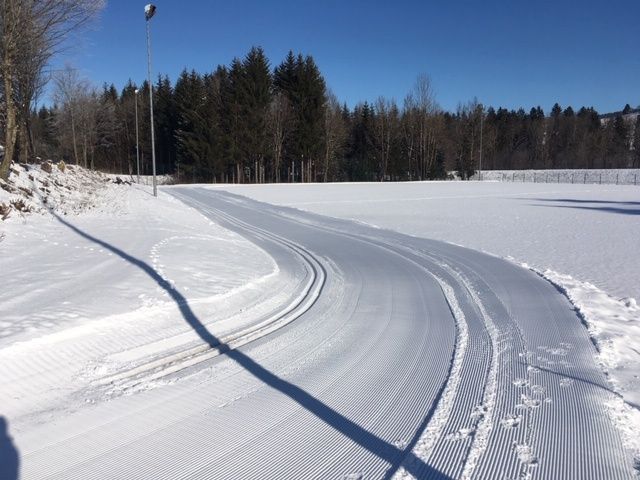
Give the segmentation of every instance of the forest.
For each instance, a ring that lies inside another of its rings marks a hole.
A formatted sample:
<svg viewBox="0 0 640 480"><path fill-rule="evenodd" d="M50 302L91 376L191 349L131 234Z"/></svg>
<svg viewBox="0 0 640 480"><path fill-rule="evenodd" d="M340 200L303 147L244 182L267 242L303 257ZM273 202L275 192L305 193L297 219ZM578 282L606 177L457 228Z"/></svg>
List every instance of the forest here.
<svg viewBox="0 0 640 480"><path fill-rule="evenodd" d="M313 57L291 52L274 68L262 49L255 46L243 57L207 73L184 70L173 84L167 75L160 75L153 86L157 173L174 175L182 182L232 182L236 183L358 181L388 181L444 179L454 171L464 180L480 169L639 168L640 156L640 115L628 105L617 114L602 116L592 108L554 105L546 115L541 107L513 110L482 105L475 99L459 105L455 111L444 111L439 105L429 76L420 74L402 102L382 97L350 107L333 95ZM136 174L136 129L142 175L151 173L149 84L130 82L120 91L110 84L97 89L70 67L53 75L53 102L22 114L14 157L24 162L50 158L114 173Z"/></svg>

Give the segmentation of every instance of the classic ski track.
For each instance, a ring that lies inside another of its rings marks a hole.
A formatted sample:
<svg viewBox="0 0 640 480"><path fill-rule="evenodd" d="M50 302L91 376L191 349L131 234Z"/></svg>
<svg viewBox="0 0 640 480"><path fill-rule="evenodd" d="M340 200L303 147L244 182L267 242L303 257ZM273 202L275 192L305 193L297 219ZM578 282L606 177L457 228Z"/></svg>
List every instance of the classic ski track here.
<svg viewBox="0 0 640 480"><path fill-rule="evenodd" d="M502 469L509 465L508 469L516 476L521 477L534 475L536 471L526 464L520 463L510 446L516 445L502 439L502 450L506 456L512 458L508 463L491 461L492 468L487 471L488 458L495 460L495 455L485 455L492 432L498 428L498 434L492 437L500 437L499 425L495 413L497 401L502 411L509 400L498 396L499 383L502 390L513 377L504 372L499 373L498 357L512 349L521 357L529 354L521 332L516 322L510 319L506 328L498 329L493 322L482 301L469 280L464 278L464 274L457 270L457 262L450 257L444 256L437 258L430 254L418 251L406 246L398 247L377 239L373 240L324 226L302 223L307 227L330 231L352 238L367 242L390 251L413 263L407 254L418 256L430 263L431 269L436 265L448 270L458 285L464 289L482 318L482 323L489 336L490 359L489 366L484 375L484 388L481 405L485 412L474 425L475 434L471 436L472 442L457 465L446 464L449 456L444 448L439 457L431 458L430 465L434 464L444 467L457 477L468 478L493 478L506 472ZM464 268L476 277L476 288L484 287L484 295L488 294L493 297L494 309L505 310L501 313L504 318L511 318L502 301L481 278L475 269L463 263ZM534 435L535 431L528 412L523 412L521 422L523 435L516 442L535 449ZM518 342L505 350L500 350L501 336ZM458 382L453 382L448 378L443 390L455 383L451 390L457 393ZM471 404L468 400L463 408L468 411ZM484 458L484 470L477 468ZM422 268L432 275L428 267L418 264ZM448 423L448 416L446 412L442 423ZM543 302L544 309L548 310L549 306ZM474 371L471 376L475 376L480 372ZM511 364L516 353L512 353ZM443 400L440 395L436 402ZM459 347L456 343L456 354ZM442 435L443 428L438 432ZM526 364L527 369L531 366Z"/></svg>
<svg viewBox="0 0 640 480"><path fill-rule="evenodd" d="M514 478L534 478L541 469L531 469L537 466L537 460L532 464L523 463L515 453L515 444L531 447L535 455L536 445L543 445L548 442L543 433L535 428L539 423L532 420L537 412L527 410L521 413L520 430L522 434L517 436L515 441L507 438L500 426L495 410L503 412L513 410L514 401L512 397L499 394L516 378L530 378L529 368L538 368L528 361L531 354L518 323L512 319L508 308L500 297L494 293L491 287L483 281L477 267L446 255L442 255L438 258L402 244L401 249L430 261L434 265L448 269L459 280L458 284L462 286L468 293L483 319L484 324L490 338L491 358L490 366L487 372L482 405L485 409L485 413L477 424L477 434L472 436L472 445L465 456L465 460L457 465L447 465L447 456L442 453L438 463L438 458L431 458L430 465L444 463L445 471L455 472L454 478L494 478L506 474L504 468L512 472ZM495 316L497 310L502 318L509 320L499 328L495 326L476 290L484 286L484 295L491 297ZM511 460L507 462L496 462L495 454L486 455L485 453L490 443L503 444L500 448ZM311 224L306 221L301 223L311 228L324 229L355 238L357 235L322 225ZM377 239L368 241L394 250L399 246ZM458 265L475 277L475 288L459 269ZM611 476L620 475L623 479L628 466L621 465L615 473L609 472ZM605 470L584 470L583 475L595 475L597 479ZM505 371L500 371L498 359L506 354L509 358L501 361L508 367ZM551 314L550 305L545 302L541 302L543 309ZM534 391L532 395L527 387L521 397L538 395ZM527 359L522 365L517 365L517 358ZM297 221L295 215L287 215L288 220ZM508 346L502 347L503 342L509 342ZM535 289L540 291L540 286L536 284Z"/></svg>
<svg viewBox="0 0 640 480"><path fill-rule="evenodd" d="M261 229L254 228L247 224L231 217L218 210L197 202L203 211L225 219L242 230L287 248L302 261L310 275L300 294L295 297L289 304L282 305L279 310L269 315L267 319L221 338L219 346L200 345L145 362L133 368L115 373L95 380L92 386L115 386L123 391L171 375L209 360L231 349L238 348L275 331L294 321L310 309L322 292L326 279L326 271L321 262L310 252L302 247Z"/></svg>
<svg viewBox="0 0 640 480"><path fill-rule="evenodd" d="M464 279L452 264L447 263L442 259L452 260L446 257L439 259L409 246L388 243L383 240L363 237L359 235L324 226L304 224L309 227L329 231L374 245L415 264L438 282L449 305L458 330L452 369L458 377L448 378L433 416L433 420L418 441L415 457L442 468L441 472L455 477L471 478L478 460L486 448L487 437L492 427L497 384L498 365L496 347L500 333L496 328L478 296L474 292L468 280ZM468 330L467 319L462 311L455 313L460 308L454 291L446 292L452 286L435 273L439 269L439 274L448 277L450 282L462 289L461 295L467 295L482 318L482 327L488 334L489 365L483 374L476 369L467 367L465 372L461 372L466 353L468 340ZM470 446L467 442L459 442L463 447L451 452L451 441L444 437L445 432L451 435L458 431L465 418L473 418L474 412L479 406L487 410L468 426L474 432L469 437L472 441ZM483 378L482 402L474 401L473 395L466 394L456 397L463 377L468 383L470 378ZM449 425L451 413L454 407L447 403L455 400L458 415L452 420L458 426L454 428ZM393 478L413 478L413 476L402 467ZM436 442L440 443L442 452L438 455L431 455ZM419 260L427 261L427 265L422 264ZM414 257L413 261L407 255Z"/></svg>
<svg viewBox="0 0 640 480"><path fill-rule="evenodd" d="M272 235L312 252L315 245L329 244L329 253L308 254L318 261L336 262L337 268L350 267L351 283L344 284L344 299L331 302L331 288L322 289L298 320L252 340L243 348L281 378L301 386L315 399L389 444L398 444L393 459L356 443L353 438L260 380L247 383L252 374L236 364L223 379L231 387L218 394L211 382L166 396L156 389L153 407L169 417L161 424L148 426L142 434L118 416L95 427L92 435L79 434L68 439L71 451L83 452L84 457L70 463L59 454L67 451L64 441L36 452L42 459L29 470L35 478L47 477L47 468L57 464L55 478L102 478L126 471L129 478L389 478L401 464L416 478L630 478L631 470L620 464L624 457L617 434L604 413L596 415L598 402L607 396L599 387L600 376L585 368L585 382L576 381L573 390L563 389L552 372L531 373L531 368L553 368L548 351L567 341L562 324L565 304L540 282L524 280L525 294L541 302L534 307L550 330L540 333L523 323L520 293L489 268L494 263L518 280L526 275L505 262L441 243L406 237L299 212L283 216L283 210L224 193L216 194L198 189L184 194L183 201L251 236ZM524 393L535 399L536 374L541 388L565 409L557 410L544 406L517 410ZM355 261L340 265L335 237L344 238ZM293 236L311 240L293 242L258 226L287 228L295 223ZM567 434L553 424L563 422L557 414L575 411L576 427ZM500 426L501 417L513 411L522 415L520 425L508 430ZM455 442L447 437L470 425L476 433ZM519 447L532 448L540 462L526 463ZM589 360L588 354L573 351L566 355L576 365ZM569 462L567 456L577 449L584 453L579 464ZM591 344L581 330L576 330L576 344ZM390 278L368 276L391 266ZM229 364L223 354L211 361L212 366ZM206 196L229 207L214 208L206 203ZM300 335L317 335L318 341L303 343ZM482 416L469 418L480 403L484 407ZM405 332L398 324L403 315L410 319ZM190 460L186 462L169 462L167 454ZM530 383L515 388L513 381L520 378ZM327 305L334 306L343 316L337 319ZM374 299L386 314L376 316ZM131 468L123 471L123 458L133 462ZM332 284L326 272L321 285ZM381 265L357 264L368 259ZM283 347L280 351L267 348L272 344ZM412 462L410 452L423 462ZM357 244L365 251L360 259ZM563 365L560 372L574 372ZM390 376L389 363L397 370ZM173 404L186 408L175 412ZM308 230L319 232L316 239ZM258 355L264 345L266 355ZM186 367L181 357L177 365Z"/></svg>

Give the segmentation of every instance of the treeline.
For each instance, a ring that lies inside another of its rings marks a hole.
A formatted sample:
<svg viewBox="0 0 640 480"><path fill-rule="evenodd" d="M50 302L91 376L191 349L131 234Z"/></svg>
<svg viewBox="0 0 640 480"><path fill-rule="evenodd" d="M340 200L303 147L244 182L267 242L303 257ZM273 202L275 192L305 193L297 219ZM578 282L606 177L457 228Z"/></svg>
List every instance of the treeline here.
<svg viewBox="0 0 640 480"><path fill-rule="evenodd" d="M421 74L401 105L384 97L349 108L330 92L313 57L290 54L273 69L261 48L254 48L243 58L205 74L184 70L173 86L167 76L160 76L153 88L158 172L177 174L183 182L274 182L416 180L445 178L452 169L467 179L482 165L483 169L621 168L640 167L640 142L640 118L629 108L603 122L593 107L575 110L554 105L548 117L539 106L529 111L485 108L475 100L459 106L455 112L445 112L438 106L429 78ZM149 85L145 82L139 88L131 82L120 92L107 84L99 91L80 79L75 71L69 68L55 78L55 104L32 113L30 124L32 156L60 158L92 168L122 173L136 173L136 103L142 173L150 173Z"/></svg>

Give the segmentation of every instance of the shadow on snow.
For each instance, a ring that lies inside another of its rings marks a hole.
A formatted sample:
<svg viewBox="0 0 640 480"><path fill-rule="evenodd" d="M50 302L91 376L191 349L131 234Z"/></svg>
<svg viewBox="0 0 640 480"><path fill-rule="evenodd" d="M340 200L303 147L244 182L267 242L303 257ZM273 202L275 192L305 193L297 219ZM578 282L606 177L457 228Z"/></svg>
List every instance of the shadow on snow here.
<svg viewBox="0 0 640 480"><path fill-rule="evenodd" d="M245 354L238 350L231 349L208 331L189 306L187 299L153 268L143 261L130 255L114 246L83 231L52 212L57 220L84 238L105 248L143 271L165 291L167 292L179 308L183 318L200 338L212 348L217 348L259 380L288 397L318 418L354 442L390 464L384 478L390 479L401 465L416 478L446 479L450 478L422 461L411 452L416 444L435 410L435 402L423 420L411 441L403 450L378 437L325 404L301 388L280 378L260 365Z"/></svg>
<svg viewBox="0 0 640 480"><path fill-rule="evenodd" d="M8 430L8 423L4 417L0 416L0 478L3 480L17 480L19 476L19 454L17 449L13 443L12 439L9 435Z"/></svg>
<svg viewBox="0 0 640 480"><path fill-rule="evenodd" d="M640 202L634 201L616 201L560 198L556 199L542 198L528 199L520 198L517 200L523 200L545 202L547 204L529 204L533 206L568 208L582 210L588 210L627 215L640 215Z"/></svg>

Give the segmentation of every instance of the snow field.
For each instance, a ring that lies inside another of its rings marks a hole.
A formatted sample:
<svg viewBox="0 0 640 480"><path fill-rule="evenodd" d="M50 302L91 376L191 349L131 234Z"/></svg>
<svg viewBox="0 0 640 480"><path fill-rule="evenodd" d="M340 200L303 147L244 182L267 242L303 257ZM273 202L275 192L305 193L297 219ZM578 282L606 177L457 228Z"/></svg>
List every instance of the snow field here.
<svg viewBox="0 0 640 480"><path fill-rule="evenodd" d="M633 393L633 385L614 379L615 369L630 374L634 367L620 357L635 306L633 299L617 300L595 287L585 293L585 283L545 271L579 308L586 324L597 316L590 331L599 353L565 297L539 276L494 257L421 238L433 226L432 195L398 196L385 200L377 185L350 185L359 196L354 203L370 217L348 222L286 208L267 206L214 189L179 187L162 190L157 200L145 188L108 185L96 190L114 209L57 219L36 214L0 224L12 259L0 257L0 268L12 268L14 294L0 299L11 317L0 345L0 401L24 460L24 478L126 476L135 470L143 478L288 477L291 473L341 478L377 477L402 464L397 477L548 478L571 475L587 478L627 478L630 467L610 419L628 423L630 406L611 392L594 358L609 370L610 385ZM506 202L541 193L458 192L439 204L452 219L470 220L446 208L449 201L483 201L490 214L517 213L534 220ZM331 216L341 216L354 199L333 186L278 186L277 196L299 187L297 195L335 209ZM366 226L377 215L379 228L399 215L410 228L424 229L412 237ZM577 212L633 218L633 214L582 208ZM63 289L50 288L53 277L67 270ZM633 211L633 201L624 199L616 209ZM628 426L622 437L630 446L634 430ZM33 292L23 290L25 278L37 283ZM222 187L244 195L242 189L275 187ZM87 295L96 284L105 297ZM25 319L36 310L45 312L36 320ZM608 317L617 319L617 330L609 328ZM193 207L188 208L165 193L169 192ZM329 189L322 200L315 188ZM544 220L557 227L553 213ZM469 236L483 236L479 225ZM26 243L29 255L18 257Z"/></svg>
<svg viewBox="0 0 640 480"><path fill-rule="evenodd" d="M100 401L161 385L176 356L181 358L202 343L199 337L185 324L171 291L177 289L198 317L206 320L207 328L222 338L246 341L249 331L254 337L273 323L275 313L295 299L309 274L302 263L286 273L280 271L273 258L238 235L220 227L173 197L161 192L155 200L147 187L118 185L105 181L102 175L80 169L55 170L50 175L38 169L23 170L13 184L27 184L36 189L45 182L54 185L51 175L59 185L49 191L55 202L33 202L33 213L13 216L0 224L2 235L0 263L5 288L0 294L0 411L10 419L12 430L49 418L52 411ZM134 261L153 269L158 276L154 282ZM166 282L165 289L157 282ZM50 206L57 217L49 213ZM153 366L155 375L148 373Z"/></svg>
<svg viewBox="0 0 640 480"><path fill-rule="evenodd" d="M356 184L233 185L212 187L271 203L355 221L420 237L437 239L498 255L541 273L563 291L580 312L598 349L598 360L608 377L611 387L621 396L606 407L625 436L627 447L640 456L640 440L633 433L640 429L640 337L640 312L635 299L640 297L640 266L637 259L637 240L640 236L640 190L634 186L469 182L415 182L411 183ZM605 180L610 181L621 172L606 172Z"/></svg>

